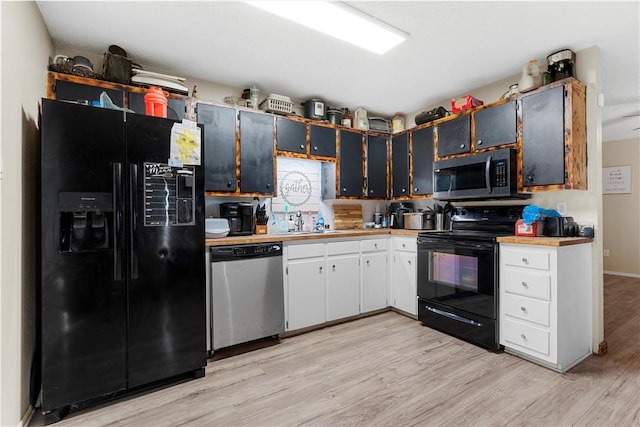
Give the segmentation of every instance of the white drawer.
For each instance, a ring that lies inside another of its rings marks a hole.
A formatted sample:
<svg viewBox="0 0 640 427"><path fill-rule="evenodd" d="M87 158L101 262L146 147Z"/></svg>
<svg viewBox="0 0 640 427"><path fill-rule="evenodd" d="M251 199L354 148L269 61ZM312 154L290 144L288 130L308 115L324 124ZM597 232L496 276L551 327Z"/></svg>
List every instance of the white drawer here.
<svg viewBox="0 0 640 427"><path fill-rule="evenodd" d="M417 238L403 238L393 237L393 247L395 250L404 251L417 252Z"/></svg>
<svg viewBox="0 0 640 427"><path fill-rule="evenodd" d="M287 246L287 253L288 251L287 260L296 259L318 257L324 257L325 253L325 244L321 243L314 244L296 244Z"/></svg>
<svg viewBox="0 0 640 427"><path fill-rule="evenodd" d="M348 241L336 242L327 243L327 255L337 255L346 254L359 253L360 249L360 243L357 239L352 241Z"/></svg>
<svg viewBox="0 0 640 427"><path fill-rule="evenodd" d="M506 347L510 347L511 344L517 347L521 347L529 349L548 357L550 354L550 332L547 330L508 319L503 319L500 325L501 331L501 341Z"/></svg>
<svg viewBox="0 0 640 427"><path fill-rule="evenodd" d="M548 327L550 323L550 303L548 302L507 293L503 293L500 304L505 314L513 317L532 322Z"/></svg>
<svg viewBox="0 0 640 427"><path fill-rule="evenodd" d="M361 240L361 246L362 252L385 251L387 248L387 239L370 239L368 240Z"/></svg>
<svg viewBox="0 0 640 427"><path fill-rule="evenodd" d="M507 265L544 270L549 270L550 266L550 254L548 250L522 249L508 248L501 251L501 262Z"/></svg>
<svg viewBox="0 0 640 427"><path fill-rule="evenodd" d="M549 273L529 270L514 269L506 267L502 272L501 281L503 288L506 292L543 300L550 301L551 277Z"/></svg>

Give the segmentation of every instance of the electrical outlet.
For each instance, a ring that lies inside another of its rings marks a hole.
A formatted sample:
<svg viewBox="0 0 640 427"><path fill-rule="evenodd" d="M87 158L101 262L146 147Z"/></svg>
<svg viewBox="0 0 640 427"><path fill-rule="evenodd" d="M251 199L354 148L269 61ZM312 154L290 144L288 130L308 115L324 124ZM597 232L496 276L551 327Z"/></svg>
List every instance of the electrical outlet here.
<svg viewBox="0 0 640 427"><path fill-rule="evenodd" d="M609 254L609 249L603 249L603 256L608 257L610 253Z"/></svg>
<svg viewBox="0 0 640 427"><path fill-rule="evenodd" d="M560 215L565 216L567 215L568 210L567 203L565 202L558 202L557 205L557 209L556 209Z"/></svg>

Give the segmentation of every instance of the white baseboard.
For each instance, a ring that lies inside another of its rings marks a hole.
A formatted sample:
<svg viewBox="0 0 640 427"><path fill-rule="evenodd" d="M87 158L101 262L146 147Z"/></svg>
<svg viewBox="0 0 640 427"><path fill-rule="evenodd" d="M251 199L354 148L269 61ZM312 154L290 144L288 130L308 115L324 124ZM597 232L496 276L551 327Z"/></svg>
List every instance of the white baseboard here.
<svg viewBox="0 0 640 427"><path fill-rule="evenodd" d="M621 276L628 277L636 278L640 278L640 274L628 273L624 272L620 272L604 270L603 273L605 274Z"/></svg>
<svg viewBox="0 0 640 427"><path fill-rule="evenodd" d="M20 422L17 427L25 427L29 426L31 420L35 412L34 409L29 406L27 410L23 416Z"/></svg>

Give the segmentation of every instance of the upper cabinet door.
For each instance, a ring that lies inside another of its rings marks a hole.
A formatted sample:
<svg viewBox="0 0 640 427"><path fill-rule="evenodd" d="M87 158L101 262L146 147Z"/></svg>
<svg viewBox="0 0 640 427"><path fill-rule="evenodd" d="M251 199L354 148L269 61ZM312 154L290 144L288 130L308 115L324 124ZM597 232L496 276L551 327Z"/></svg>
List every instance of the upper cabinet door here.
<svg viewBox="0 0 640 427"><path fill-rule="evenodd" d="M283 117L276 117L276 121L277 149L280 151L285 151L297 153L306 154L306 123L287 119Z"/></svg>
<svg viewBox="0 0 640 427"><path fill-rule="evenodd" d="M369 135L367 138L367 197L372 198L387 198L387 138L381 136Z"/></svg>
<svg viewBox="0 0 640 427"><path fill-rule="evenodd" d="M310 156L336 157L336 131L334 127L330 127L310 124L309 128L310 148Z"/></svg>
<svg viewBox="0 0 640 427"><path fill-rule="evenodd" d="M392 190L392 197L398 197L409 196L409 134L406 132L392 136L391 146L392 168L392 177L393 181Z"/></svg>
<svg viewBox="0 0 640 427"><path fill-rule="evenodd" d="M197 103L197 122L204 125L204 157L205 191L216 191L235 192L237 188L236 171L236 121L237 113L236 108Z"/></svg>
<svg viewBox="0 0 640 427"><path fill-rule="evenodd" d="M124 107L124 90L114 89L72 82L64 80L56 80L55 85L55 99L59 100L76 102L81 100L85 101L86 100L89 105L93 101L99 101L101 93L105 92L113 102L113 103L119 107ZM142 112L144 115L144 110Z"/></svg>
<svg viewBox="0 0 640 427"><path fill-rule="evenodd" d="M339 177L339 189L338 194L341 196L350 196L361 197L363 192L363 133L341 130L340 135Z"/></svg>
<svg viewBox="0 0 640 427"><path fill-rule="evenodd" d="M272 194L274 187L274 117L268 114L245 111L240 111L240 190L244 193L251 193Z"/></svg>
<svg viewBox="0 0 640 427"><path fill-rule="evenodd" d="M434 159L433 140L433 126L429 126L412 132L412 169L413 173L412 190L412 195L428 195L433 193L433 163Z"/></svg>
<svg viewBox="0 0 640 427"><path fill-rule="evenodd" d="M456 118L437 124L438 148L438 157L469 152L471 139L470 132L470 115L466 114Z"/></svg>
<svg viewBox="0 0 640 427"><path fill-rule="evenodd" d="M564 86L559 86L554 88L522 96L521 100L522 110L522 163L523 183L524 187L531 186L557 184L564 184L565 180L564 114Z"/></svg>
<svg viewBox="0 0 640 427"><path fill-rule="evenodd" d="M517 105L515 100L481 110L474 113L475 125L475 149L477 150L489 147L515 143L517 142Z"/></svg>

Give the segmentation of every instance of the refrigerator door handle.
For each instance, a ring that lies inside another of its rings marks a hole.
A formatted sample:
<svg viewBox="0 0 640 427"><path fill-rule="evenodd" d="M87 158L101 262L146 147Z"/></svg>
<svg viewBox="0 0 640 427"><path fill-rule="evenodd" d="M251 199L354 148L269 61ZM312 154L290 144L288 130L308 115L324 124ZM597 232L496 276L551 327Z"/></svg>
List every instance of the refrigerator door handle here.
<svg viewBox="0 0 640 427"><path fill-rule="evenodd" d="M112 174L113 180L112 184L113 216L114 225L113 227L113 258L114 280L119 281L123 280L122 271L122 260L120 244L121 228L121 216L120 207L123 202L122 199L121 189L122 183L122 164L114 162L112 166Z"/></svg>
<svg viewBox="0 0 640 427"><path fill-rule="evenodd" d="M136 240L135 238L137 230L137 192L138 182L137 171L138 169L136 164L130 164L129 188L130 216L130 262L131 273L130 278L133 279L138 279L138 260L137 255Z"/></svg>

